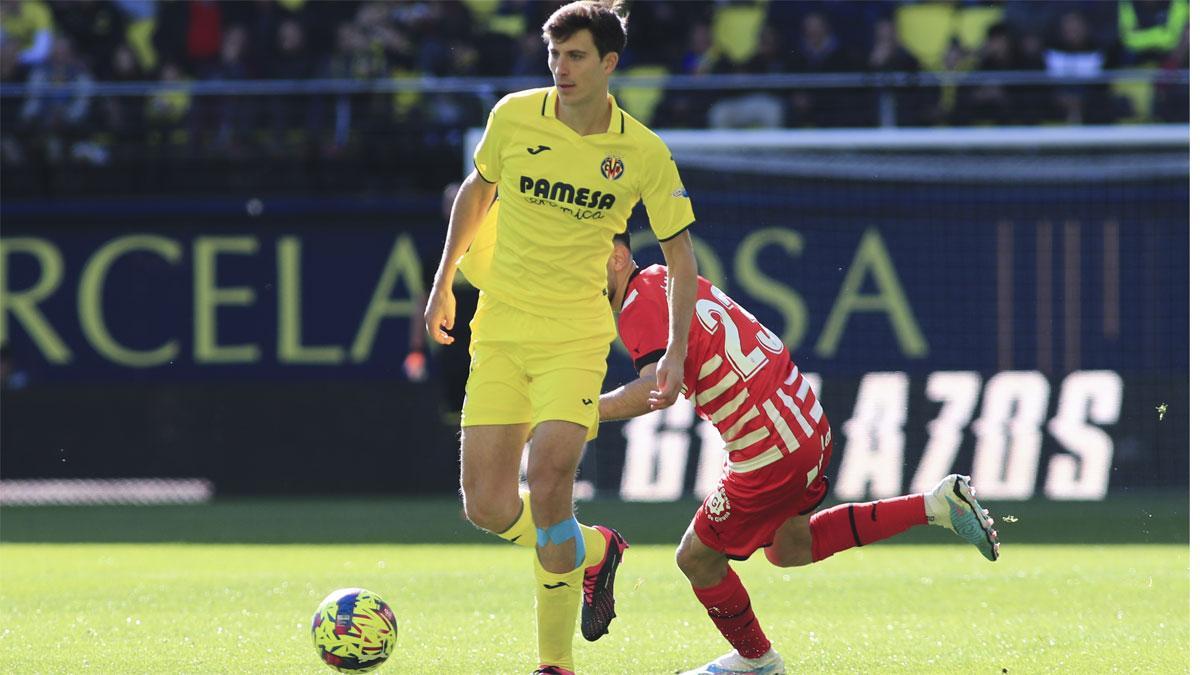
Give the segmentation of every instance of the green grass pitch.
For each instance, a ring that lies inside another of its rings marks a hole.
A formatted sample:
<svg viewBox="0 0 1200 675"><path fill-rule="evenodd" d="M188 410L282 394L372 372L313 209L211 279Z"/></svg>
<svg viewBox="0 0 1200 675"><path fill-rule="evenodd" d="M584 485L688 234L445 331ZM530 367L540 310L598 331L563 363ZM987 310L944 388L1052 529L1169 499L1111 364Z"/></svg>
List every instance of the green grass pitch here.
<svg viewBox="0 0 1200 675"><path fill-rule="evenodd" d="M324 673L307 631L316 604L335 587L362 586L382 594L396 611L402 636L398 650L377 673L529 673L536 664L530 550L494 543L461 524L460 538L480 543L405 544L95 543L30 543L31 522L54 517L54 509L3 509L0 514L0 671L31 673ZM1188 548L1182 543L1064 545L1024 542L1019 525L1035 515L1009 526L999 563L990 563L944 530L907 534L890 543L846 551L816 565L785 570L772 567L759 556L737 567L751 594L759 619L793 672L913 673L1186 672L1188 668ZM618 614L610 634L595 644L576 639L576 666L581 673L669 673L702 663L727 649L673 564L673 546L634 540L617 580ZM133 507L125 514L148 514L125 524L131 533L151 527L154 509ZM178 508L199 524L218 506ZM95 540L121 539L118 532L95 529ZM668 540L684 525L672 511ZM60 514L102 514L103 510L63 509ZM247 516L239 527L252 535L254 518Z"/></svg>

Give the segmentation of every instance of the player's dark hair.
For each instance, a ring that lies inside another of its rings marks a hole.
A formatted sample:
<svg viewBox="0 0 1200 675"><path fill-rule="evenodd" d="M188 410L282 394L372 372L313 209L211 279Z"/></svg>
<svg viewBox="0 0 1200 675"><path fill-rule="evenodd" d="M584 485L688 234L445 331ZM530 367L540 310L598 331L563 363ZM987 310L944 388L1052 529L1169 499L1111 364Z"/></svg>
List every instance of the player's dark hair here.
<svg viewBox="0 0 1200 675"><path fill-rule="evenodd" d="M581 30L588 30L591 34L602 59L609 52L621 54L627 43L627 11L622 0L577 0L561 7L552 14L542 26L542 36L544 41L549 43L551 39L560 42L568 39Z"/></svg>
<svg viewBox="0 0 1200 675"><path fill-rule="evenodd" d="M613 242L620 242L627 248L631 249L631 237L627 228L626 231L617 234L613 236Z"/></svg>

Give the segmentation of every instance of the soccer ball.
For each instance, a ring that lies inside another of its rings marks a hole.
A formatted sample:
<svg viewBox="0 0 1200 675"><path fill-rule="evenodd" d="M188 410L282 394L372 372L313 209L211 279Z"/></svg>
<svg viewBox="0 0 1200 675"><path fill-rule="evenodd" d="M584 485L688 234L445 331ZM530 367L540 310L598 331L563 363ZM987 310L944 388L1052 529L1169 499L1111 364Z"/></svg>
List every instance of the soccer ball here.
<svg viewBox="0 0 1200 675"><path fill-rule="evenodd" d="M312 633L315 646L323 662L341 673L364 672L375 669L387 659L396 644L397 624L394 613L380 596L368 590L359 588L347 588L333 591L320 604L313 618Z"/></svg>

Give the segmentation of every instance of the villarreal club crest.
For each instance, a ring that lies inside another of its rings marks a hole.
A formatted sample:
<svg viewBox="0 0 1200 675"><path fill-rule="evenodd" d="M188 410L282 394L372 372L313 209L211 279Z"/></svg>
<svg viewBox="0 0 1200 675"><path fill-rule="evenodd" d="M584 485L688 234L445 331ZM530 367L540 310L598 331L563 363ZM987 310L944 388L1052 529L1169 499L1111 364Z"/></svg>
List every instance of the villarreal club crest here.
<svg viewBox="0 0 1200 675"><path fill-rule="evenodd" d="M608 180L613 181L619 179L624 173L625 167L622 159L614 155L608 155L601 163L601 175Z"/></svg>

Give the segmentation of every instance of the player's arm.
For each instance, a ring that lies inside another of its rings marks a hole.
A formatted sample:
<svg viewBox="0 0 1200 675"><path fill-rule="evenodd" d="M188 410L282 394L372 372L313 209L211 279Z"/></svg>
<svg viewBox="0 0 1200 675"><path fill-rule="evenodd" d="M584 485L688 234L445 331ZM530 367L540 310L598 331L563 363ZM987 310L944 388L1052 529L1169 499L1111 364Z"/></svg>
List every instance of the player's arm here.
<svg viewBox="0 0 1200 675"><path fill-rule="evenodd" d="M458 268L458 262L473 241L496 194L497 186L482 178L477 170L473 170L461 186L454 201L442 256L431 288L424 318L428 334L439 344L450 344L454 339L446 332L454 327L456 305L452 290L453 281Z"/></svg>
<svg viewBox="0 0 1200 675"><path fill-rule="evenodd" d="M660 243L668 269L667 293L670 313L666 353L658 362L656 372L656 387L650 392L649 403L651 409L663 409L673 404L682 389L684 362L687 351L687 340L696 301L698 271L693 246L688 231L684 231Z"/></svg>
<svg viewBox="0 0 1200 675"><path fill-rule="evenodd" d="M640 372L641 377L614 390L601 395L599 412L600 422L633 418L653 411L648 402L651 392L656 385L656 363L651 363L644 366Z"/></svg>

